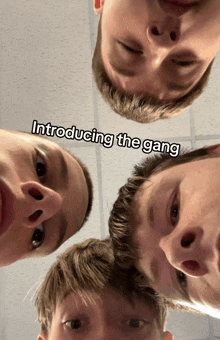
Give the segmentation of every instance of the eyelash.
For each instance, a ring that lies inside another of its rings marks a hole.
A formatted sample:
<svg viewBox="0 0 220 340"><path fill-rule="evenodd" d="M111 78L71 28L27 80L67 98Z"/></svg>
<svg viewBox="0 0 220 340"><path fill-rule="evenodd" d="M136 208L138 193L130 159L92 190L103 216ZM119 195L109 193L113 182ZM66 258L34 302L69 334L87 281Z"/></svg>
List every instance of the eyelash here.
<svg viewBox="0 0 220 340"><path fill-rule="evenodd" d="M195 64L195 61L191 60L193 61L178 61L174 59L172 59L172 62L178 65L179 66L183 67L187 67L191 66Z"/></svg>
<svg viewBox="0 0 220 340"><path fill-rule="evenodd" d="M170 209L170 219L173 226L175 227L178 222L179 218L179 213L180 207L179 200L177 196L177 193L176 193L173 199ZM174 217L173 218L172 214L175 213L175 215L178 215ZM174 212L173 209L177 210L177 213L176 211Z"/></svg>
<svg viewBox="0 0 220 340"><path fill-rule="evenodd" d="M121 42L119 42L124 48L124 49L133 54L141 54L144 53L140 50L136 50L129 46Z"/></svg>
<svg viewBox="0 0 220 340"><path fill-rule="evenodd" d="M37 151L36 160L35 164L36 163L35 167L36 169L36 173L41 182L43 182L47 173L47 165L44 157ZM43 174L41 175L40 176L39 171L42 171L43 169ZM39 161L40 160L42 161Z"/></svg>
<svg viewBox="0 0 220 340"><path fill-rule="evenodd" d="M146 323L146 321L138 319L133 318L135 319L130 319L124 322L124 324L128 326L130 328L135 330L140 329L144 327ZM132 327L130 324L131 320L132 321L138 322L138 327Z"/></svg>
<svg viewBox="0 0 220 340"><path fill-rule="evenodd" d="M43 225L39 225L35 230L32 236L31 245L31 250L35 250L41 246L45 238L45 229ZM34 241L34 237L38 236L39 238L39 229L42 237L40 241L36 241L41 243L38 244L36 245L33 244L35 240Z"/></svg>
<svg viewBox="0 0 220 340"><path fill-rule="evenodd" d="M86 325L86 322L79 319L71 319L73 320L69 320L65 322L64 321L64 325L70 329L74 330L78 330L82 328L82 327ZM73 326L72 323L75 322L79 322L79 326L78 324L79 327L75 328L71 326Z"/></svg>
<svg viewBox="0 0 220 340"><path fill-rule="evenodd" d="M185 291L187 287L187 276L182 272L178 270L176 270L176 273L177 279L182 289L183 288Z"/></svg>

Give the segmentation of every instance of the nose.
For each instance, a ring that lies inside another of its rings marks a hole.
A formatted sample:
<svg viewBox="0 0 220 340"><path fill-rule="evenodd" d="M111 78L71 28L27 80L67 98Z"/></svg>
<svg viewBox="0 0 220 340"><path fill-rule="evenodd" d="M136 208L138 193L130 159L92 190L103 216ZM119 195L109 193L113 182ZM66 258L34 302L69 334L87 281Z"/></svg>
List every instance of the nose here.
<svg viewBox="0 0 220 340"><path fill-rule="evenodd" d="M22 201L20 207L20 213L22 216L22 225L29 228L34 228L53 216L61 209L62 201L61 195L51 189L44 186L36 182L27 182L21 184L22 197Z"/></svg>
<svg viewBox="0 0 220 340"><path fill-rule="evenodd" d="M174 18L170 16L168 16L162 20L157 22L149 23L146 34L148 39L150 43L158 47L171 47L178 43L178 42L180 38L180 21L178 18Z"/></svg>
<svg viewBox="0 0 220 340"><path fill-rule="evenodd" d="M170 264L177 269L183 272L187 275L195 277L199 277L204 275L208 273L208 263L214 260L214 255L213 248L205 238L203 229L200 226L195 228L187 228L182 231L175 230L169 234L161 238L159 245L164 252Z"/></svg>

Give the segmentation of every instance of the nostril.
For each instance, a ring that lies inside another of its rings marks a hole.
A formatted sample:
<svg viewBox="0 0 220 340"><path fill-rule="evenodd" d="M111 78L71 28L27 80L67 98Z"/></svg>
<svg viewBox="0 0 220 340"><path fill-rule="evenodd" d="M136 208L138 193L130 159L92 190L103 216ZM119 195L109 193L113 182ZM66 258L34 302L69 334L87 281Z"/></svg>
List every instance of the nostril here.
<svg viewBox="0 0 220 340"><path fill-rule="evenodd" d="M172 41L176 41L177 37L177 35L173 30L170 34L170 38Z"/></svg>
<svg viewBox="0 0 220 340"><path fill-rule="evenodd" d="M39 190L35 188L32 188L28 190L28 192L31 196L37 200L42 200L43 198L43 196Z"/></svg>
<svg viewBox="0 0 220 340"><path fill-rule="evenodd" d="M195 239L195 235L192 233L186 233L188 234L184 235L181 241L181 246L184 248L186 248L190 246L191 244L192 243L193 243Z"/></svg>
<svg viewBox="0 0 220 340"><path fill-rule="evenodd" d="M151 33L156 36L160 35L160 34L156 26L155 26L151 28Z"/></svg>
<svg viewBox="0 0 220 340"><path fill-rule="evenodd" d="M41 210L37 210L37 211L33 213L33 214L29 216L29 221L31 222L35 222L41 215L43 211Z"/></svg>
<svg viewBox="0 0 220 340"><path fill-rule="evenodd" d="M199 263L197 261L191 260L187 260L189 261L185 261L181 264L186 268L184 269L187 269L193 272L198 271L200 268Z"/></svg>

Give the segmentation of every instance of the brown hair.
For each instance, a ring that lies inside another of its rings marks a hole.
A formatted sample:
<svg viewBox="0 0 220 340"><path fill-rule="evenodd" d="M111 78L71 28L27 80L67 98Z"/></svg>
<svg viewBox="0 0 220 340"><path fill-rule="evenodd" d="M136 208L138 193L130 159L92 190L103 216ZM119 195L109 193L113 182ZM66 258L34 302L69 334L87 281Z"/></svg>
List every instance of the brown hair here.
<svg viewBox="0 0 220 340"><path fill-rule="evenodd" d="M163 299L160 299L152 289L147 287L145 278L133 267L128 271L124 271L115 266L111 240L110 239L101 241L95 239L91 239L79 244L72 246L59 256L48 272L44 280L36 292L36 297L35 304L37 309L38 317L43 332L47 335L49 331L54 313L55 313L57 303L63 301L67 295L72 294L79 295L85 303L93 300L90 293L94 293L98 297L101 292L104 288L111 288L124 296L131 304L135 303L134 299L138 299L147 304L155 314L160 329L164 329L167 312L167 308Z"/></svg>
<svg viewBox="0 0 220 340"><path fill-rule="evenodd" d="M135 218L137 214L137 207L134 203L136 194L144 182L148 180L149 177L164 170L181 164L208 158L215 158L220 156L216 154L208 152L206 148L202 148L189 152L183 151L182 154L175 158L170 157L168 154L161 154L150 157L146 159L139 165L135 166L131 177L127 181L125 185L120 188L118 196L113 206L109 219L109 229L112 239L115 258L116 261L119 266L125 269L135 264L137 251L132 241L132 234L135 223Z"/></svg>
<svg viewBox="0 0 220 340"><path fill-rule="evenodd" d="M110 106L112 110L124 117L141 123L147 123L155 121L159 119L171 118L190 105L200 96L207 84L214 59L212 61L199 81L187 94L180 98L174 100L168 101L161 100L149 94L137 95L131 95L116 88L112 83L105 69L102 58L101 51L101 18L98 27L97 39L92 61L92 68L94 77L97 87L103 98Z"/></svg>

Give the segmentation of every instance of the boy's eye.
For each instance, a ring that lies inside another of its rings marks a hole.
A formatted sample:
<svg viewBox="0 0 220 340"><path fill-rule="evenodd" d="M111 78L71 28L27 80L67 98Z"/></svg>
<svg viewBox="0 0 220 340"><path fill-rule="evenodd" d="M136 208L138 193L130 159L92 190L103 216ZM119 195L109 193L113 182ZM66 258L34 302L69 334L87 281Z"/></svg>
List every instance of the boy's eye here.
<svg viewBox="0 0 220 340"><path fill-rule="evenodd" d="M72 319L74 320L70 320L66 322L65 323L66 326L72 329L80 329L82 326L82 321L79 319Z"/></svg>
<svg viewBox="0 0 220 340"><path fill-rule="evenodd" d="M178 270L176 270L177 279L179 283L184 290L186 290L187 286L187 276L182 272Z"/></svg>
<svg viewBox="0 0 220 340"><path fill-rule="evenodd" d="M183 61L179 60L172 59L173 63L174 63L182 67L188 67L195 64L195 61L193 60L184 60L186 61L182 60Z"/></svg>
<svg viewBox="0 0 220 340"><path fill-rule="evenodd" d="M44 240L45 234L45 230L43 225L39 225L34 231L34 234L33 232L31 243L33 251L34 250L40 247Z"/></svg>
<svg viewBox="0 0 220 340"><path fill-rule="evenodd" d="M120 42L120 45L122 45L124 49L133 54L142 54L142 51L141 50L133 49L135 48L128 46L130 45L123 44L125 43Z"/></svg>
<svg viewBox="0 0 220 340"><path fill-rule="evenodd" d="M177 195L175 195L175 196L170 209L170 217L172 225L175 226L177 224L179 217L179 202L177 198Z"/></svg>
<svg viewBox="0 0 220 340"><path fill-rule="evenodd" d="M145 322L145 321L138 319L131 319L125 322L125 324L129 326L131 328L139 328L143 326L144 326Z"/></svg>
<svg viewBox="0 0 220 340"><path fill-rule="evenodd" d="M36 166L36 171L39 178L41 179L45 176L46 172L47 171L45 162L43 158L44 157L38 156L37 155Z"/></svg>

